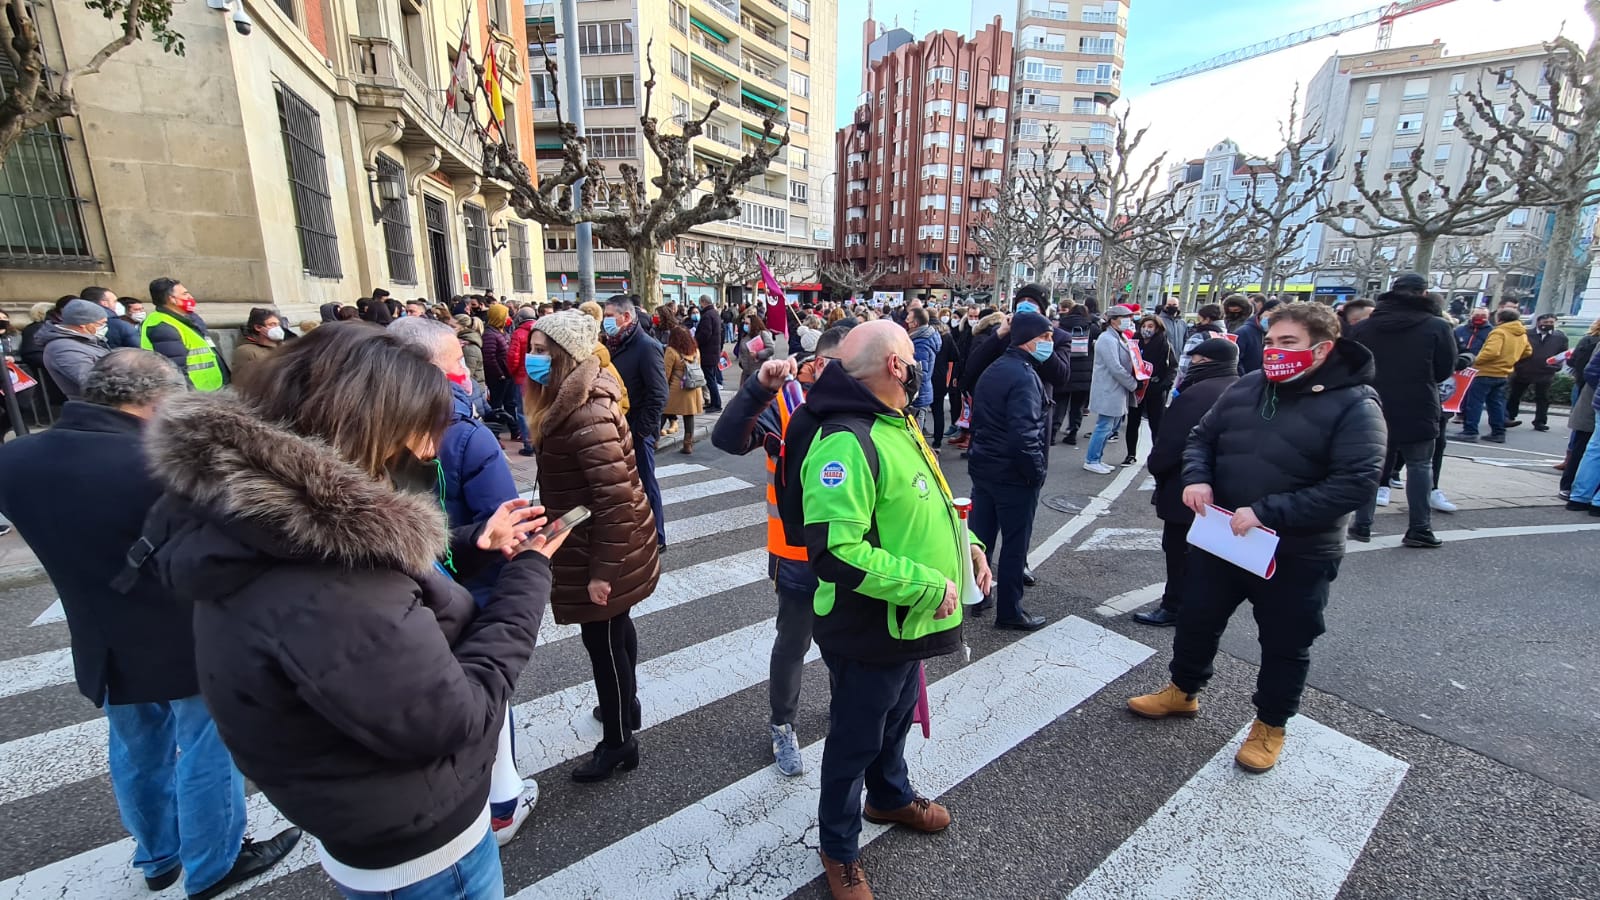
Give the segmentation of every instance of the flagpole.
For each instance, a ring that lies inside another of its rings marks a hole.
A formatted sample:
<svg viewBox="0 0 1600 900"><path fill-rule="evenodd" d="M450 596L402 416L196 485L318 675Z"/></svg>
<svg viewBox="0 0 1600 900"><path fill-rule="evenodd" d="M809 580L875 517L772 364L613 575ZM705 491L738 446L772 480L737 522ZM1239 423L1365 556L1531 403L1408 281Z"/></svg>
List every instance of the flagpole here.
<svg viewBox="0 0 1600 900"><path fill-rule="evenodd" d="M454 98L460 87L456 76L460 69L459 57L458 62L452 70L450 91L452 97L447 97L442 109L439 127L443 129L449 113L454 105ZM475 4L469 3L461 31L461 37L458 43L458 54L467 54L470 60L468 37L470 23Z"/></svg>

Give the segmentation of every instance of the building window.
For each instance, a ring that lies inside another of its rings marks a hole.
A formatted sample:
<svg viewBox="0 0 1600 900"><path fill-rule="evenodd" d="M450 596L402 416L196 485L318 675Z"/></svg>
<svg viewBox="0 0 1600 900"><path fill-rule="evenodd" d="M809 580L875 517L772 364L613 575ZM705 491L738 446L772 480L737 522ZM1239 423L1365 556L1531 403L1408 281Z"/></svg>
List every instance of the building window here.
<svg viewBox="0 0 1600 900"><path fill-rule="evenodd" d="M927 164L922 167L921 172L921 178L944 178L949 176L949 165L942 164Z"/></svg>
<svg viewBox="0 0 1600 900"><path fill-rule="evenodd" d="M404 284L417 284L412 234L409 218L410 207L408 201L403 198L384 203L381 216L389 276L391 281ZM381 180L404 185L405 175L403 166L381 153L377 158L377 171Z"/></svg>
<svg viewBox="0 0 1600 900"><path fill-rule="evenodd" d="M1455 130L1459 112L1452 109L1444 112L1441 117L1440 126L1440 131L1451 131Z"/></svg>
<svg viewBox="0 0 1600 900"><path fill-rule="evenodd" d="M689 101L674 94L671 98L671 109L673 118L680 121L686 121L692 116L692 109Z"/></svg>
<svg viewBox="0 0 1600 900"><path fill-rule="evenodd" d="M960 122L965 122L968 118L968 104L964 102L958 102L955 106L955 121ZM948 101L943 101L947 103Z"/></svg>
<svg viewBox="0 0 1600 900"><path fill-rule="evenodd" d="M926 75L926 84L947 83L952 83L954 76L954 67L946 66L928 68Z"/></svg>
<svg viewBox="0 0 1600 900"><path fill-rule="evenodd" d="M1442 167L1448 163L1452 153L1452 144L1445 143L1437 146L1434 158L1434 163L1436 167Z"/></svg>
<svg viewBox="0 0 1600 900"><path fill-rule="evenodd" d="M545 252L572 252L576 250L576 241L574 232L558 232L547 229L544 233L545 237Z"/></svg>
<svg viewBox="0 0 1600 900"><path fill-rule="evenodd" d="M964 180L964 166L958 165L953 168L952 178L954 184L961 184Z"/></svg>
<svg viewBox="0 0 1600 900"><path fill-rule="evenodd" d="M1365 117L1361 120L1359 137L1362 139L1370 139L1373 135L1375 127L1375 117Z"/></svg>
<svg viewBox="0 0 1600 900"><path fill-rule="evenodd" d="M945 194L941 193L939 194L925 194L921 196L919 208L923 210L932 209L945 210L947 198Z"/></svg>
<svg viewBox="0 0 1600 900"><path fill-rule="evenodd" d="M672 27L681 32L686 32L688 15L686 6L678 0L670 0L669 7L669 20Z"/></svg>
<svg viewBox="0 0 1600 900"><path fill-rule="evenodd" d="M342 275L319 116L315 109L287 88L278 86L277 102L296 219L303 269L313 276L338 278Z"/></svg>
<svg viewBox="0 0 1600 900"><path fill-rule="evenodd" d="M1202 200L1200 210L1202 214L1215 214L1218 208L1219 200L1215 197L1207 197Z"/></svg>
<svg viewBox="0 0 1600 900"><path fill-rule="evenodd" d="M1451 76L1449 84L1449 94L1452 96L1458 95L1464 91L1464 73L1456 73Z"/></svg>
<svg viewBox="0 0 1600 900"><path fill-rule="evenodd" d="M599 159L626 159L638 157L638 130L630 127L591 127L586 129L591 155Z"/></svg>
<svg viewBox="0 0 1600 900"><path fill-rule="evenodd" d="M1507 218L1507 227L1520 229L1526 227L1529 219L1529 210L1525 208L1519 208L1511 211Z"/></svg>
<svg viewBox="0 0 1600 900"><path fill-rule="evenodd" d="M544 72L531 73L529 80L533 109L554 109L557 104L557 85L554 73Z"/></svg>
<svg viewBox="0 0 1600 900"><path fill-rule="evenodd" d="M937 272L939 268L939 256L936 254L923 254L920 258L920 270L924 272Z"/></svg>
<svg viewBox="0 0 1600 900"><path fill-rule="evenodd" d="M990 88L992 91L1009 92L1009 75L995 75L991 77Z"/></svg>
<svg viewBox="0 0 1600 900"><path fill-rule="evenodd" d="M1425 77L1409 79L1404 82L1404 88L1402 96L1402 100L1413 100L1426 98L1430 90L1431 79Z"/></svg>
<svg viewBox="0 0 1600 900"><path fill-rule="evenodd" d="M586 108L601 108L630 107L635 105L635 84L633 74L623 75L589 76L584 78L584 104Z"/></svg>
<svg viewBox="0 0 1600 900"><path fill-rule="evenodd" d="M670 50L670 66L672 74L681 79L687 80L689 69L688 56L681 50L673 46Z"/></svg>
<svg viewBox="0 0 1600 900"><path fill-rule="evenodd" d="M809 184L804 181L795 180L790 182L790 201L807 205L809 201Z"/></svg>
<svg viewBox="0 0 1600 900"><path fill-rule="evenodd" d="M509 248L511 252L511 261L513 290L519 292L533 292L533 284L530 249L527 226L521 222L509 222Z"/></svg>
<svg viewBox="0 0 1600 900"><path fill-rule="evenodd" d="M808 150L805 148L790 146L789 161L792 167L804 170L808 168L809 161Z"/></svg>
<svg viewBox="0 0 1600 900"><path fill-rule="evenodd" d="M1369 84L1364 102L1368 105L1376 104L1381 100L1382 84L1377 82Z"/></svg>
<svg viewBox="0 0 1600 900"><path fill-rule="evenodd" d="M929 132L924 134L924 148L930 148L934 147L949 148L951 141L951 135L947 132Z"/></svg>
<svg viewBox="0 0 1600 900"><path fill-rule="evenodd" d="M1391 152L1391 157L1388 166L1391 169L1403 169L1408 168L1411 164L1412 148L1394 148Z"/></svg>
<svg viewBox="0 0 1600 900"><path fill-rule="evenodd" d="M949 227L949 234L948 239L950 243L959 243L959 226L953 225ZM955 271L954 264L952 261L951 271Z"/></svg>
<svg viewBox="0 0 1600 900"><path fill-rule="evenodd" d="M65 154L66 137L56 122L25 131L6 157L0 169L0 266L26 268L72 268L93 264L80 211L83 201L78 197ZM8 79L12 70L6 56L0 54L0 75Z"/></svg>
<svg viewBox="0 0 1600 900"><path fill-rule="evenodd" d="M1508 89L1513 83L1515 78L1515 68L1507 66L1499 70L1495 74L1495 88L1498 90Z"/></svg>
<svg viewBox="0 0 1600 900"><path fill-rule="evenodd" d="M809 76L799 73L791 73L791 91L796 95L802 97L809 97Z"/></svg>
<svg viewBox="0 0 1600 900"><path fill-rule="evenodd" d="M622 21L583 23L579 25L580 52L587 55L603 55L631 53L633 49L633 39L630 23Z"/></svg>
<svg viewBox="0 0 1600 900"><path fill-rule="evenodd" d="M1397 118L1396 135L1414 135L1421 133L1423 121L1423 114L1419 113L1401 115Z"/></svg>
<svg viewBox="0 0 1600 900"><path fill-rule="evenodd" d="M803 22L809 22L810 18L809 5L808 0L790 0L789 5L790 11L795 18Z"/></svg>
<svg viewBox="0 0 1600 900"><path fill-rule="evenodd" d="M491 273L491 260L488 242L491 238L488 229L487 212L482 206L468 203L463 206L466 225L465 233L469 281L472 286L487 289L492 288Z"/></svg>
<svg viewBox="0 0 1600 900"><path fill-rule="evenodd" d="M738 220L742 225L759 230L782 233L787 231L787 209L747 201L741 201L741 210Z"/></svg>
<svg viewBox="0 0 1600 900"><path fill-rule="evenodd" d="M970 73L965 70L958 72L958 90L965 91L969 89L970 83Z"/></svg>
<svg viewBox="0 0 1600 900"><path fill-rule="evenodd" d="M925 108L925 116L944 115L949 116L952 111L952 102L949 100L933 100L926 103Z"/></svg>

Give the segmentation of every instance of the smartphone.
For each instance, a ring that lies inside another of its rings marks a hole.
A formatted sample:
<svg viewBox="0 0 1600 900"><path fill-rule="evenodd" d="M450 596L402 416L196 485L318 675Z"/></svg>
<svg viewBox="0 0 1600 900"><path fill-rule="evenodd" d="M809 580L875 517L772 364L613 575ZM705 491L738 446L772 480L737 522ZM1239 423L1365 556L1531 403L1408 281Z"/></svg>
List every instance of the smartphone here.
<svg viewBox="0 0 1600 900"><path fill-rule="evenodd" d="M581 505L574 508L559 518L543 526L534 532L530 537L541 537L548 541L552 540L562 534L587 520L591 515L591 511L586 507Z"/></svg>

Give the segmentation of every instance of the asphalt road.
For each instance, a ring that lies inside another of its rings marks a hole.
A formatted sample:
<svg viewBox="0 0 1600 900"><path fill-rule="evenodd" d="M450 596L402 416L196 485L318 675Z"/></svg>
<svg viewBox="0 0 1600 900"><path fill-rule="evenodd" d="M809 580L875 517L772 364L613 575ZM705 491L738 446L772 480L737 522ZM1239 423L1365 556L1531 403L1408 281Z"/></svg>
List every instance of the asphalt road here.
<svg viewBox="0 0 1600 900"><path fill-rule="evenodd" d="M931 786L954 811L955 826L936 837L888 831L863 852L878 897L1600 898L1600 687L1596 687L1600 530L1574 530L1597 521L1553 507L1464 511L1435 521L1439 532L1472 531L1431 552L1374 545L1347 557L1333 591L1327 635L1315 646L1310 688L1278 772L1249 778L1230 767L1256 673L1253 622L1236 614L1199 719L1149 723L1126 714L1124 698L1163 685L1171 634L1096 611L1107 601L1163 580L1143 472L1098 476L1081 470L1081 450L1057 446L1034 533L1040 585L1027 593L1027 607L1050 618L1053 627L1026 639L979 621L965 627L972 662L958 654L929 664L933 740L911 736L913 782ZM765 676L773 602L759 557L762 460L727 457L703 442L692 457L664 453L659 464L700 467L665 478L668 525L699 536L673 542L662 563L673 583L638 620L646 723L641 769L601 785L577 786L565 774L586 746L588 660L576 639L545 644L518 683L519 756L541 785L541 800L523 834L502 852L508 893L522 897L827 896L814 856L814 775L788 782L771 775ZM94 742L98 712L45 665L68 642L64 623L31 625L55 597L46 584L0 595L0 897L150 897L126 866L130 853ZM336 897L314 860L301 855L298 871L275 871L241 896L287 898ZM1560 430L1451 455L1533 460L1556 489L1548 459L1564 447ZM820 661L808 665L797 729L805 745L826 733L828 686ZM956 494L968 489L964 464L946 449L945 470ZM1381 515L1377 535L1403 531L1403 517Z"/></svg>

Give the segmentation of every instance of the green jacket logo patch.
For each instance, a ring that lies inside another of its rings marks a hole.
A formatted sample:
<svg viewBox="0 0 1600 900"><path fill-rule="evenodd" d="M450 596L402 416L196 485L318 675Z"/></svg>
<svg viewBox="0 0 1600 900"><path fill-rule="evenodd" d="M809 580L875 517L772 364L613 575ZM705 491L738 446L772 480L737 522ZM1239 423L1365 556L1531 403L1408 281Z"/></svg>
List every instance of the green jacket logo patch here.
<svg viewBox="0 0 1600 900"><path fill-rule="evenodd" d="M847 471L843 463L838 461L830 461L823 466L820 471L820 482L825 487L833 488L841 485L847 480Z"/></svg>

